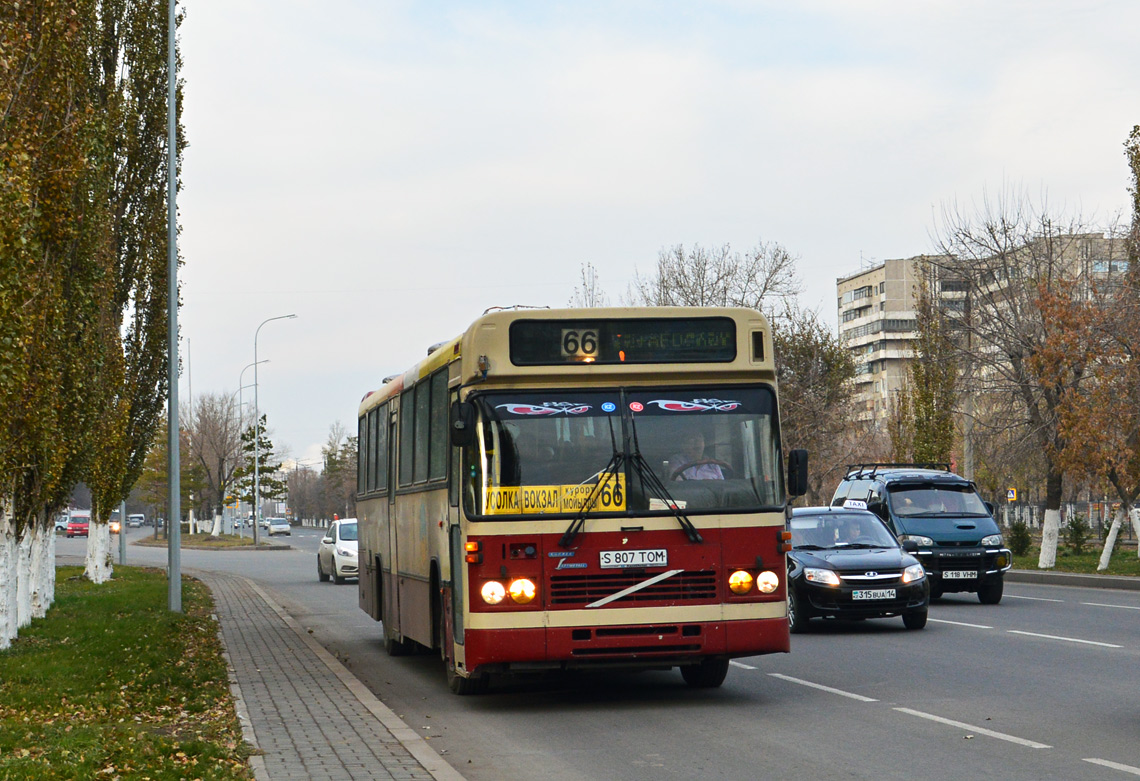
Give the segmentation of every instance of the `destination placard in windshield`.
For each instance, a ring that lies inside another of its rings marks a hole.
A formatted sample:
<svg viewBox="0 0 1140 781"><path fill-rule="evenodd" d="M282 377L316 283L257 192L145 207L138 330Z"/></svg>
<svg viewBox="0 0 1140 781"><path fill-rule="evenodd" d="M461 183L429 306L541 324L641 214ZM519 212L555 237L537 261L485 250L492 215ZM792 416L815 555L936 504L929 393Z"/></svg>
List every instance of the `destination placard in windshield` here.
<svg viewBox="0 0 1140 781"><path fill-rule="evenodd" d="M519 365L597 364L704 363L730 362L736 358L736 328L732 319L720 317L698 318L650 318L599 320L522 320L512 323L510 330L510 351L512 363Z"/></svg>

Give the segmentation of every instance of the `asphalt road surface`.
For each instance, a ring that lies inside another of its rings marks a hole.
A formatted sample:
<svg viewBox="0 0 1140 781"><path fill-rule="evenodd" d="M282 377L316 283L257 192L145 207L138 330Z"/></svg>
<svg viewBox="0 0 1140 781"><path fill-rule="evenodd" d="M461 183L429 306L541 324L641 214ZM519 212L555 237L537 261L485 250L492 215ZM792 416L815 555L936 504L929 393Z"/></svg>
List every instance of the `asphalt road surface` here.
<svg viewBox="0 0 1140 781"><path fill-rule="evenodd" d="M677 671L559 676L495 687L483 697L460 697L450 694L438 656L386 657L380 625L358 609L355 581L341 586L317 582L315 553L320 531L296 528L290 538L273 537L291 549L259 552L183 550L181 567L237 572L260 583L358 677L464 775L474 780L545 779L839 778L862 779L1126 779L1140 777L1140 592L1007 583L1002 604L983 607L972 597L952 595L932 604L927 629L906 631L900 618L848 623L816 621L808 634L793 636L792 653L734 661L725 685L715 690L689 690ZM129 546L127 564L166 564L166 550ZM59 537L57 552L82 554L85 540ZM129 541L153 530L128 530Z"/></svg>

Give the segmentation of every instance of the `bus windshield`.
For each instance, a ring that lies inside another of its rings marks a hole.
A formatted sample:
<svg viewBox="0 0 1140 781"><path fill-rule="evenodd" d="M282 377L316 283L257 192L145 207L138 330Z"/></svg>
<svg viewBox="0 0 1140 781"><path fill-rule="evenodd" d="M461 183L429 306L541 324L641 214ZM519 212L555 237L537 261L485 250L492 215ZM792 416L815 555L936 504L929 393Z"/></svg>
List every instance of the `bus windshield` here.
<svg viewBox="0 0 1140 781"><path fill-rule="evenodd" d="M468 510L473 517L548 514L575 515L593 495L590 513L655 514L669 513L669 502L687 513L756 511L784 506L774 395L768 387L722 387L489 393L473 398L478 410L475 442L466 452L465 489ZM618 453L623 457L615 475L607 470ZM645 480L646 468L654 472L659 480ZM641 470L633 463L640 456Z"/></svg>

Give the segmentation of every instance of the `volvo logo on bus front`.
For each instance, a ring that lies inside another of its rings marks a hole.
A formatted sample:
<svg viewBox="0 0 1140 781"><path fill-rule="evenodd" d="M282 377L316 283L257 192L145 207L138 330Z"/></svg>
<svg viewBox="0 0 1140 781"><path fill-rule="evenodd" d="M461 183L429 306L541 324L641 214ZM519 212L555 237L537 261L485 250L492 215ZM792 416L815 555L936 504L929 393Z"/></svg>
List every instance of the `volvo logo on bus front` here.
<svg viewBox="0 0 1140 781"><path fill-rule="evenodd" d="M869 571L865 573L865 577L872 578L877 577L879 573L875 571Z"/></svg>

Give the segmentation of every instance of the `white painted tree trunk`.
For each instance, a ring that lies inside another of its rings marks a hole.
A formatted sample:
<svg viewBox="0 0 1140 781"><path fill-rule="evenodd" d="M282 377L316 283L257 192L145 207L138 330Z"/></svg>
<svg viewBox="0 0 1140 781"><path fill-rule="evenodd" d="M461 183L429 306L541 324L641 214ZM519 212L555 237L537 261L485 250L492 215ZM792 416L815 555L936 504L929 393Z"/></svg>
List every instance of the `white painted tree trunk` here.
<svg viewBox="0 0 1140 781"><path fill-rule="evenodd" d="M214 516L210 535L214 537L220 536L222 532L222 516L216 513Z"/></svg>
<svg viewBox="0 0 1140 781"><path fill-rule="evenodd" d="M1122 509L1118 510L1109 529L1097 567L1098 571L1106 570L1110 562L1111 555L1121 527L1126 516L1126 512Z"/></svg>
<svg viewBox="0 0 1140 781"><path fill-rule="evenodd" d="M1059 534L1060 518L1060 509L1046 509L1042 531L1042 537L1038 568L1047 569L1055 566Z"/></svg>
<svg viewBox="0 0 1140 781"><path fill-rule="evenodd" d="M1138 540L1137 553L1138 557L1140 557L1140 508L1134 508L1129 511L1129 515L1132 521L1134 534Z"/></svg>
<svg viewBox="0 0 1140 781"><path fill-rule="evenodd" d="M6 511L6 507L0 506L0 650L8 649L17 635L17 558L15 533L11 521L11 517Z"/></svg>
<svg viewBox="0 0 1140 781"><path fill-rule="evenodd" d="M85 575L92 583L101 584L110 579L113 573L109 526L107 522L96 523L93 517L89 527L89 533L85 566Z"/></svg>
<svg viewBox="0 0 1140 781"><path fill-rule="evenodd" d="M25 528L17 543L17 588L16 592L17 628L22 628L30 624L32 618L31 609L31 597L33 589L33 569L32 556L33 538L35 534L35 525L31 525Z"/></svg>
<svg viewBox="0 0 1140 781"><path fill-rule="evenodd" d="M36 535L33 539L32 552L32 577L31 614L33 619L43 618L54 600L54 564L55 536L54 529L49 526L40 526Z"/></svg>

